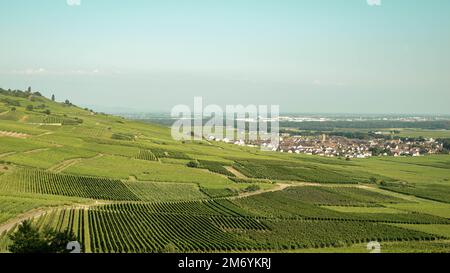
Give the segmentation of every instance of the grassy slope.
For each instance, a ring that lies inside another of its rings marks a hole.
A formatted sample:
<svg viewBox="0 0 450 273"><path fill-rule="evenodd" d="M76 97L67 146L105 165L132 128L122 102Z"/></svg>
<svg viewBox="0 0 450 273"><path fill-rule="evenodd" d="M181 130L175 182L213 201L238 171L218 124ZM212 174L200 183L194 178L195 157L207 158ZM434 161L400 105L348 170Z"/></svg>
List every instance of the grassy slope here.
<svg viewBox="0 0 450 273"><path fill-rule="evenodd" d="M205 193L221 196L223 188L239 192L250 185L246 183L235 183L222 174L214 173L205 169L194 169L184 166L190 160L175 158L161 158L157 161L136 160L139 150L161 150L171 154L182 154L193 159L220 162L225 166L232 166L239 162L249 162L253 164L248 169L246 175L257 178L266 171L271 171L265 175L273 181L292 180L315 182L344 183L349 182L367 182L373 177L379 180L408 183L425 187L436 184L450 188L450 156L437 156L422 158L395 158L344 161L346 160L262 152L256 149L213 142L183 143L172 140L169 130L162 126L129 121L119 117L97 114L72 106L66 106L38 96L32 101L26 98L11 97L0 94L0 130L28 134L29 138L23 139L0 136L0 183L14 172L24 168L36 168L77 175L94 176L126 180L126 185L145 201L167 201L192 200L208 198ZM0 223L28 210L38 207L78 203L85 199L56 195L51 196L22 192L0 193ZM387 209L361 208L359 212L365 213L419 212L449 218L448 205L441 202L414 199L414 202L390 204L383 204ZM41 124L46 121L63 120L83 119L82 124L58 126ZM45 104L52 115L45 115L42 110L28 111L24 108L30 104L36 106ZM3 98L17 100L21 106L16 106L16 111L11 111L9 106L1 102ZM113 134L127 134L135 136L135 141L112 139ZM335 209L344 213L358 212L358 208L350 209ZM273 186L269 184L260 184L265 189ZM154 194L158 190L163 194ZM14 195L6 198L5 194ZM284 166L284 170L276 166Z"/></svg>

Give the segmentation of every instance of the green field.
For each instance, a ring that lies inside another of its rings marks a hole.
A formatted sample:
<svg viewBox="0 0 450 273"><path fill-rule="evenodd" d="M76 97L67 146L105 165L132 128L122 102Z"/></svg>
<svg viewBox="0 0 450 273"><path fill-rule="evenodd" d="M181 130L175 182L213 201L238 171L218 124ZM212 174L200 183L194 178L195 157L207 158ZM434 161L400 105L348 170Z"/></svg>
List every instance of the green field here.
<svg viewBox="0 0 450 273"><path fill-rule="evenodd" d="M14 95L3 92L0 96L0 150L0 252L8 252L9 236L23 219L32 218L33 224L41 229L72 230L83 244L85 252L130 252L135 253L154 252L368 252L365 243L375 240L379 241L387 252L448 252L450 235L450 155L440 155L415 158L378 158L351 160L265 152L253 148L203 140L196 142L178 142L171 138L170 129L159 125L143 123L114 116L97 113L30 94ZM446 132L417 131L404 129L401 133L407 135L427 133L427 136L446 136ZM27 110L28 105L34 105L32 112Z"/></svg>
<svg viewBox="0 0 450 273"><path fill-rule="evenodd" d="M432 138L450 138L450 130L435 130L415 129L395 129L400 131L399 136L404 137L410 137L415 138L419 137Z"/></svg>

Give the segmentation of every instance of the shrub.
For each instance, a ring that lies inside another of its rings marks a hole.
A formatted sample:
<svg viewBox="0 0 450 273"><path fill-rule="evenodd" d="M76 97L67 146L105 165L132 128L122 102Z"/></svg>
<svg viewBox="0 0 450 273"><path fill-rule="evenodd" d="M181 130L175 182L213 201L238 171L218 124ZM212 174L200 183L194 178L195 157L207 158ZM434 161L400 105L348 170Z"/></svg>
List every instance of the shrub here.
<svg viewBox="0 0 450 273"><path fill-rule="evenodd" d="M198 168L200 167L200 163L197 161L191 161L187 163L187 167L194 168Z"/></svg>
<svg viewBox="0 0 450 273"><path fill-rule="evenodd" d="M67 253L72 250L67 250L67 243L77 240L76 236L70 231L59 232L49 229L46 230L41 234L37 228L33 226L31 221L26 220L19 226L17 231L13 234L9 236L13 244L8 249L13 253Z"/></svg>
<svg viewBox="0 0 450 273"><path fill-rule="evenodd" d="M131 141L135 139L135 136L133 134L123 133L113 133L111 137L112 139L121 140Z"/></svg>
<svg viewBox="0 0 450 273"><path fill-rule="evenodd" d="M257 191L261 189L259 185L251 185L247 187L243 190L246 192L253 192Z"/></svg>

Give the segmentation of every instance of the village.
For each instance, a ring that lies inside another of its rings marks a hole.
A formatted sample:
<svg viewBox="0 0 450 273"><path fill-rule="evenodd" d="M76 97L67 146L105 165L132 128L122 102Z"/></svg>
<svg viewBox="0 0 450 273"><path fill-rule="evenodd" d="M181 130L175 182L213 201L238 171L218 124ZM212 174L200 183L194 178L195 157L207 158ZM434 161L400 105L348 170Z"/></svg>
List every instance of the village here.
<svg viewBox="0 0 450 273"><path fill-rule="evenodd" d="M301 154L314 155L328 157L367 158L374 156L392 156L396 157L401 156L421 156L429 154L437 154L443 152L443 144L431 138L427 139L413 139L409 140L403 139L387 139L381 138L359 139L352 139L340 136L329 136L324 134L319 136L286 136L280 138L280 145L277 151L281 152Z"/></svg>
<svg viewBox="0 0 450 273"><path fill-rule="evenodd" d="M395 157L404 156L410 156L415 157L434 154L441 154L444 150L444 144L432 138L422 139L390 139L380 138L358 139L349 138L341 136L330 136L325 134L309 136L291 136L287 135L281 135L279 145L275 146L268 141L244 141L243 139L232 141L226 138L222 139L217 139L211 136L209 138L210 141L219 141L240 146L255 147L260 147L266 150L283 153L312 155L326 157L361 158L368 158L376 156L391 156Z"/></svg>

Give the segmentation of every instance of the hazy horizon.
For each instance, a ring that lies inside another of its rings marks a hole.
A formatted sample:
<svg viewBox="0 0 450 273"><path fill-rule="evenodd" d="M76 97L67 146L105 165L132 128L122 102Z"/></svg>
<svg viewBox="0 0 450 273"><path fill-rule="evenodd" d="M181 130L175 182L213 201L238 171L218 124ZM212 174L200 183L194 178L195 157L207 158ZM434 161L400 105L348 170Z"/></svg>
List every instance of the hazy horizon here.
<svg viewBox="0 0 450 273"><path fill-rule="evenodd" d="M355 117L359 116L366 117L421 117L450 118L450 114L440 113L419 113L421 114L413 113L393 113L385 112L387 113L378 112L380 113L357 112L350 113L340 112L298 112L287 111L283 112L280 112L280 116L291 116L295 115L306 116L316 116L327 117L334 116L341 117L350 116ZM91 109L97 112L101 112L115 115L118 114L146 114L155 115L159 114L170 115L170 110L150 110L129 108L125 108L110 106L104 106L83 104L79 107L87 108ZM186 104L190 107L192 105Z"/></svg>
<svg viewBox="0 0 450 273"><path fill-rule="evenodd" d="M379 5L369 5L366 0L305 1L245 0L126 1L112 0L81 0L80 5L68 5L66 0L0 1L0 9L5 13L0 19L0 31L3 41L0 45L0 88L25 89L29 86L47 96L56 95L59 101L69 99L76 104L101 108L118 108L144 112L167 112L177 104L193 105L194 96L202 96L206 104L276 104L283 113L386 114L449 115L450 87L450 1L382 0Z"/></svg>

